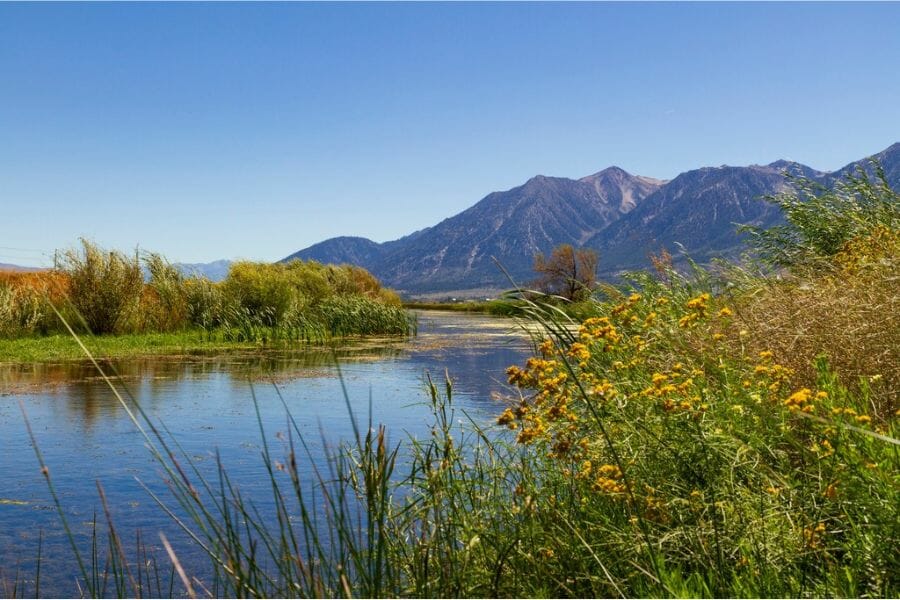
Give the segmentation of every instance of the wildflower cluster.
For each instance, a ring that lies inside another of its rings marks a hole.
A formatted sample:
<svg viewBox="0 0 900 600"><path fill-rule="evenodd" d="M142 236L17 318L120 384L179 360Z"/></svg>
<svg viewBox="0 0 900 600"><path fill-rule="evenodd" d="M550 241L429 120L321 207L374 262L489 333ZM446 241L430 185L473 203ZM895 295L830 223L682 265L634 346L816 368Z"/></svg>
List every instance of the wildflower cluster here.
<svg viewBox="0 0 900 600"><path fill-rule="evenodd" d="M708 303L711 297L709 293L704 293L689 300L685 305L688 311L684 316L678 320L679 327L686 328L692 327L699 321L707 316Z"/></svg>
<svg viewBox="0 0 900 600"><path fill-rule="evenodd" d="M626 489L622 481L623 477L621 469L615 465L609 464L603 464L595 468L590 460L584 460L577 473L576 478L589 482L593 491L602 493L613 496L624 494Z"/></svg>
<svg viewBox="0 0 900 600"><path fill-rule="evenodd" d="M753 372L755 382L751 383L745 379L745 387L755 386L765 391L769 397L775 398L779 392L789 384L790 380L794 373L793 370L775 362L773 352L768 350L758 353L759 361L754 367Z"/></svg>

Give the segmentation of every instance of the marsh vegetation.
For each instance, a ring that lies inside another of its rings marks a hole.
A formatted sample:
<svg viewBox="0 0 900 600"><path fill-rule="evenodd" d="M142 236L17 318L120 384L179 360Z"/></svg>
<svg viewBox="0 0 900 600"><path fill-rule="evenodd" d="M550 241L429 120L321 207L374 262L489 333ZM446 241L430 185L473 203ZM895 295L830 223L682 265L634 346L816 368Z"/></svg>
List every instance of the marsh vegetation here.
<svg viewBox="0 0 900 600"><path fill-rule="evenodd" d="M137 351L140 337L145 335L147 352L160 351L160 339L164 348L186 347L198 350L205 346L220 347L230 343L259 344L314 342L355 335L407 335L414 331L414 323L400 305L398 296L384 287L366 270L354 266L295 261L285 264L234 262L226 279L218 284L202 277L187 276L158 253L129 256L117 251L107 251L83 239L79 247L60 253L54 270L34 273L0 272L0 342L8 358L29 360L42 348L59 358L59 339L46 339L55 335L68 336L67 322L76 333L103 336L131 336L126 340L105 342L111 350Z"/></svg>

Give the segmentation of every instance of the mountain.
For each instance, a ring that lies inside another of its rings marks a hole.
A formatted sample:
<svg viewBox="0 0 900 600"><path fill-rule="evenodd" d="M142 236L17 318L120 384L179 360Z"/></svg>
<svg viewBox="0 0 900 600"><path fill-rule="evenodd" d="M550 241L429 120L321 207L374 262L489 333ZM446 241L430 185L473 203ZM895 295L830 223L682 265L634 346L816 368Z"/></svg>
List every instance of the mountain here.
<svg viewBox="0 0 900 600"><path fill-rule="evenodd" d="M766 227L782 222L780 210L776 206L759 200L761 196L782 191L786 188L785 170L805 172L810 175L821 175L808 168L781 161L764 166L703 168L683 173L645 199L637 208L586 241L585 246L598 249L601 259L600 271L606 273L647 266L649 253L664 249L676 254L679 244L699 263L716 256L734 254L741 246L741 237L736 230L735 223Z"/></svg>
<svg viewBox="0 0 900 600"><path fill-rule="evenodd" d="M893 188L897 189L900 178L900 141L881 152L861 160L849 164L830 175L834 179L843 177L847 174L855 174L860 166L871 176L873 172L871 161L875 160L881 165L885 172L886 178Z"/></svg>
<svg viewBox="0 0 900 600"><path fill-rule="evenodd" d="M900 189L900 142L871 157L853 162L831 173L822 172L795 162L780 160L763 166L703 168L681 174L649 196L635 209L588 240L584 245L600 251L600 274L609 275L625 270L643 268L649 265L648 255L664 248L674 253L681 246L693 260L702 263L717 257L735 258L744 250L744 236L737 232L737 224L766 228L785 222L778 208L760 199L764 196L784 192L788 184L785 174L815 180L829 186L861 167L872 175L871 159L877 160L883 167L889 184L895 189Z"/></svg>
<svg viewBox="0 0 900 600"><path fill-rule="evenodd" d="M501 287L509 285L493 261L495 257L516 281L526 281L532 277L533 255L539 252L548 252L561 242L580 246L597 231L617 220L664 183L654 179L633 176L615 166L578 180L537 175L517 188L490 194L470 208L434 226L397 241L379 244L363 238L334 238L308 248L286 258L357 264L366 268L393 287L406 291L425 291Z"/></svg>
<svg viewBox="0 0 900 600"><path fill-rule="evenodd" d="M578 181L592 185L599 196L607 202L618 206L619 214L625 214L634 208L638 202L652 193L666 183L665 181L641 176L633 176L617 166L612 166L597 173L584 177Z"/></svg>
<svg viewBox="0 0 900 600"><path fill-rule="evenodd" d="M38 267L28 267L16 265L14 264L0 263L0 271L30 272L36 272L46 270L46 269Z"/></svg>
<svg viewBox="0 0 900 600"><path fill-rule="evenodd" d="M305 260L316 260L320 262L337 264L346 263L360 265L375 265L384 254L382 245L365 238L344 236L329 239L314 245L302 251L288 256L284 261L292 260L297 258Z"/></svg>
<svg viewBox="0 0 900 600"><path fill-rule="evenodd" d="M517 283L524 284L533 278L533 255L564 243L598 249L601 273L608 276L624 270L649 266L649 254L664 248L675 254L681 246L699 263L718 256L733 257L743 249L743 237L737 233L737 223L768 227L784 221L778 209L761 198L787 189L785 172L829 184L860 166L871 169L866 158L829 174L792 161L779 160L766 165L706 167L682 173L669 182L630 174L615 166L577 180L539 175L510 190L489 194L472 207L437 224L400 239L381 244L359 237L331 238L285 258L356 264L368 269L387 285L409 294L455 290L509 288L509 283L491 258L495 257ZM873 156L882 163L890 184L900 190L900 142Z"/></svg>
<svg viewBox="0 0 900 600"><path fill-rule="evenodd" d="M228 260L219 260L208 263L175 263L175 265L185 276L203 276L215 282L223 280L227 275L232 262Z"/></svg>

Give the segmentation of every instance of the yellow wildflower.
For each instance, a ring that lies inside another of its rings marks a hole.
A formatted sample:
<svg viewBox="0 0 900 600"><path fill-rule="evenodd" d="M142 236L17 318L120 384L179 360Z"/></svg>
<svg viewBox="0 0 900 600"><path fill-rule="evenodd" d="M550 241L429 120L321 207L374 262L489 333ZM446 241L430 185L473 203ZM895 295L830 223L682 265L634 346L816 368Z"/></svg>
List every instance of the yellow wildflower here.
<svg viewBox="0 0 900 600"><path fill-rule="evenodd" d="M660 388L664 382L665 382L670 378L666 374L658 373L654 373L652 376L652 382L655 387Z"/></svg>
<svg viewBox="0 0 900 600"><path fill-rule="evenodd" d="M695 310L701 312L705 311L707 304L710 299L710 293L704 293L690 300L686 304L687 309Z"/></svg>
<svg viewBox="0 0 900 600"><path fill-rule="evenodd" d="M806 404L812 396L812 392L807 388L802 388L790 396L784 401L784 405L788 407L790 411L801 410L806 410Z"/></svg>
<svg viewBox="0 0 900 600"><path fill-rule="evenodd" d="M591 355L586 345L579 342L575 342L570 347L567 353L568 356L579 361L586 361L590 359Z"/></svg>
<svg viewBox="0 0 900 600"><path fill-rule="evenodd" d="M500 416L497 420L497 424L504 426L508 426L511 428L515 428L516 424L515 423L516 418L511 408L507 408Z"/></svg>
<svg viewBox="0 0 900 600"><path fill-rule="evenodd" d="M555 351L555 347L552 340L547 339L540 344L539 349L540 352L543 356L548 357L553 355Z"/></svg>

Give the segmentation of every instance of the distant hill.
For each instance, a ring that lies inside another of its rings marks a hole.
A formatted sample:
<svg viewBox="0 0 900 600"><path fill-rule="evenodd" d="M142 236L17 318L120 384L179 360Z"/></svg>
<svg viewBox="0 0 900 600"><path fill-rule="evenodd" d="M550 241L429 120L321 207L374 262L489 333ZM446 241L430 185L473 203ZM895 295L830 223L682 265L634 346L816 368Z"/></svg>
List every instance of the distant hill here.
<svg viewBox="0 0 900 600"><path fill-rule="evenodd" d="M519 284L531 280L533 256L563 243L594 248L600 252L600 271L606 275L648 266L648 255L665 247L674 254L679 244L700 263L718 256L735 256L744 246L735 224L749 224L766 227L783 222L778 209L760 198L786 189L785 171L829 184L860 166L870 169L867 158L828 174L801 164L782 160L766 165L707 167L686 172L669 181L633 175L615 166L577 180L539 175L510 190L490 194L470 208L435 225L398 240L381 244L359 237L332 238L299 251L285 258L357 264L371 271L386 284L410 295L452 290L508 288L509 283L492 260L494 256ZM891 186L900 189L900 142L873 156L882 163Z"/></svg>
<svg viewBox="0 0 900 600"><path fill-rule="evenodd" d="M227 275L232 262L228 260L218 260L208 263L175 263L175 266L184 274L188 276L203 276L215 282L225 279Z"/></svg>
<svg viewBox="0 0 900 600"><path fill-rule="evenodd" d="M0 263L0 271L6 271L29 272L36 272L45 270L47 269L36 267L29 267L12 264L4 263Z"/></svg>

